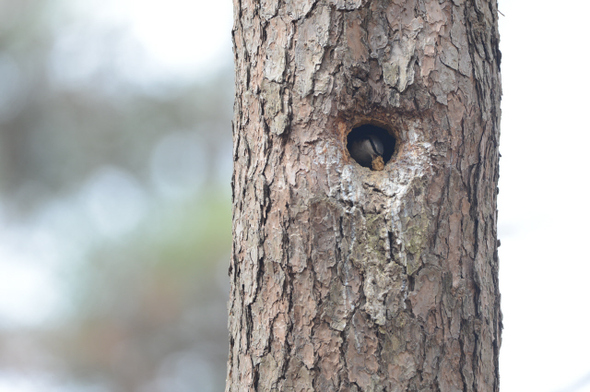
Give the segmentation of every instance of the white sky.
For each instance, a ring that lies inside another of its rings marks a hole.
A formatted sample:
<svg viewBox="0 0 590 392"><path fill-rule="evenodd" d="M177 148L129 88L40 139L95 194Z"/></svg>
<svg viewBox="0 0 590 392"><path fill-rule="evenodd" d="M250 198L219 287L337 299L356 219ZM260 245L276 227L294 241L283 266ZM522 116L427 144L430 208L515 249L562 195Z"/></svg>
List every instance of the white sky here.
<svg viewBox="0 0 590 392"><path fill-rule="evenodd" d="M585 385L574 388L574 384L590 374L590 315L590 293L588 281L590 270L590 257L586 246L589 234L590 210L588 199L588 144L590 140L590 127L587 120L589 80L585 75L589 57L588 2L569 0L559 1L517 1L501 0L498 7L505 16L500 18L503 84L500 193L499 198L499 233L502 243L500 250L500 280L504 318L503 344L500 358L501 392L532 391L546 392L569 391L590 392L590 378Z"/></svg>
<svg viewBox="0 0 590 392"><path fill-rule="evenodd" d="M133 31L155 58L170 69L175 69L179 71L211 69L215 68L214 62L219 59L220 54L230 50L231 41L232 11L232 2L228 0L223 1L189 0L125 0L129 5L129 11L132 18Z"/></svg>
<svg viewBox="0 0 590 392"><path fill-rule="evenodd" d="M586 247L589 233L590 209L588 201L588 146L590 142L588 119L590 82L587 76L590 42L589 22L590 2L578 0L549 1L529 0L499 0L499 9L506 16L500 16L503 88L499 219L502 307L504 315L503 343L500 360L502 392L590 392L590 379L582 386L571 387L590 373L590 283L590 257ZM162 67L180 74L215 69L215 62L221 54L230 50L231 1L179 0L135 0L109 1L89 0L77 3L82 12L100 12L95 16L129 22L134 33ZM14 274L31 274L27 285L50 284L54 277L31 269L27 264ZM27 287L4 286L0 291L0 296L8 295L11 290L26 303L30 298ZM0 313L6 314L13 305L0 302ZM4 254L11 247L5 243Z"/></svg>

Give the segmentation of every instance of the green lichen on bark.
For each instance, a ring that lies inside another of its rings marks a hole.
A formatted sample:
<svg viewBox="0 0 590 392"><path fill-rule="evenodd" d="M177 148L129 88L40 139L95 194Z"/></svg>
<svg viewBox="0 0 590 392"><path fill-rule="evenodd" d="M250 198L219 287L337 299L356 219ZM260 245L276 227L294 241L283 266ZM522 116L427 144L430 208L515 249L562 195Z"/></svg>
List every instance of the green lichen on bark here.
<svg viewBox="0 0 590 392"><path fill-rule="evenodd" d="M417 178L412 182L406 198L402 204L400 220L401 220L402 231L401 235L403 239L407 275L411 276L422 267L421 257L423 252L427 247L432 234L430 229L431 215L428 209L425 197L428 183L425 178Z"/></svg>
<svg viewBox="0 0 590 392"><path fill-rule="evenodd" d="M421 256L428 243L431 233L427 232L430 222L428 215L424 212L407 220L407 224L408 226L404 234L405 244L405 248L409 254L407 254L407 274L411 276L418 270L419 270L422 264Z"/></svg>
<svg viewBox="0 0 590 392"><path fill-rule="evenodd" d="M370 258L367 262L378 264L384 264L389 261L388 246L387 224L382 214L370 214L365 214L366 220L366 247L368 251L367 254Z"/></svg>

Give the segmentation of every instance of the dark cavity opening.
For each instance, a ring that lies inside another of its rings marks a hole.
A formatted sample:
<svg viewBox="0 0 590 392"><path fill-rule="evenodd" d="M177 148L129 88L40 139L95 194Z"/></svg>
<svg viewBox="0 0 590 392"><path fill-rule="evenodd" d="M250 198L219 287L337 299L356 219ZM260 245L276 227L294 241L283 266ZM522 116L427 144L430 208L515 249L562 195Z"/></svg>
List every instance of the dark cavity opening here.
<svg viewBox="0 0 590 392"><path fill-rule="evenodd" d="M372 124L365 124L352 129L347 138L347 148L352 158L363 167L367 167L373 170L382 170L384 165L390 161L395 151L396 139L385 129Z"/></svg>

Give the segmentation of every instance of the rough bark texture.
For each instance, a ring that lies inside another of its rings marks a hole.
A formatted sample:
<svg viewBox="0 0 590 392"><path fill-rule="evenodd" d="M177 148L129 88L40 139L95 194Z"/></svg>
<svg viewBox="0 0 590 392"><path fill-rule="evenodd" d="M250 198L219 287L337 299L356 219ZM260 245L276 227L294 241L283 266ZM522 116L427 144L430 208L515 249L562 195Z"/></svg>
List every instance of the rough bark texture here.
<svg viewBox="0 0 590 392"><path fill-rule="evenodd" d="M501 328L496 229L500 83L496 0L234 0L235 14L234 35L236 74L236 93L234 127L233 250L231 262L230 349L226 391L498 391L498 358ZM381 172L359 166L348 154L346 138L352 127L365 123L380 125L397 138L396 153Z"/></svg>

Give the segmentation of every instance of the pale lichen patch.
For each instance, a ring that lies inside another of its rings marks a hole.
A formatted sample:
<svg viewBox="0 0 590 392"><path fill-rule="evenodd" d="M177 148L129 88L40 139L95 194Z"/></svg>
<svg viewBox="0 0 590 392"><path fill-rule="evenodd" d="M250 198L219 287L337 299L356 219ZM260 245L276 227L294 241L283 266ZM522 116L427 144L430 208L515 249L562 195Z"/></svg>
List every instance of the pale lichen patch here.
<svg viewBox="0 0 590 392"><path fill-rule="evenodd" d="M336 9L343 10L347 10L349 11L361 8L366 2L368 0L329 0L330 4L336 7Z"/></svg>

